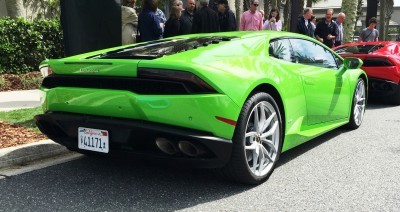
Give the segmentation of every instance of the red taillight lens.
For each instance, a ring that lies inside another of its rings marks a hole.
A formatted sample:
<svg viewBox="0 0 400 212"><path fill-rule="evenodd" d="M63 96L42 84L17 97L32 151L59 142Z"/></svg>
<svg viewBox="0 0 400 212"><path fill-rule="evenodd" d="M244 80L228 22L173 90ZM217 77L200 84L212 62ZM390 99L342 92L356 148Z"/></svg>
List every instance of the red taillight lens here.
<svg viewBox="0 0 400 212"><path fill-rule="evenodd" d="M42 66L40 67L40 71L43 77L45 77L49 75L54 73L53 69L49 66L47 65Z"/></svg>

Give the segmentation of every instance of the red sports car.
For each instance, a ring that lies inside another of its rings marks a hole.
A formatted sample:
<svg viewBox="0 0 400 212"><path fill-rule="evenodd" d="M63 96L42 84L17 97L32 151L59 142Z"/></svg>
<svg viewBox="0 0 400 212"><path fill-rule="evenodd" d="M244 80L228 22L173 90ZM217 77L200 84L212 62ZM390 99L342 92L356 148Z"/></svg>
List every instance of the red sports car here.
<svg viewBox="0 0 400 212"><path fill-rule="evenodd" d="M372 42L352 43L344 44L333 49L343 57L355 57L360 58L363 62L363 66L361 67L367 74L369 78L369 96L373 98L377 98L385 100L398 105L400 104L400 42L384 41L380 42Z"/></svg>

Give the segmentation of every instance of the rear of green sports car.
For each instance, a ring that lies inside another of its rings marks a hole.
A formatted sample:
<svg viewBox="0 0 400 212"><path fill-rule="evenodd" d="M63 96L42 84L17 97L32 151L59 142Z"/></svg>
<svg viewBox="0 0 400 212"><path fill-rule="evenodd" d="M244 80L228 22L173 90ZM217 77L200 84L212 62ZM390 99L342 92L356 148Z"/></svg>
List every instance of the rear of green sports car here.
<svg viewBox="0 0 400 212"><path fill-rule="evenodd" d="M51 139L73 150L85 152L100 152L110 154L137 153L141 155L148 154L154 157L177 159L186 158L205 166L217 167L226 163L230 156L233 132L243 103L240 98L232 99L229 93L235 91L230 88L237 83L236 90L249 85L242 81L240 76L233 76L222 68L217 69L206 64L224 60L227 64L245 55L252 54L254 48L236 48L243 52L233 52L224 59L216 52L227 51L234 46L243 44L243 39L237 36L223 36L193 36L109 49L62 59L46 61L40 67L49 69L52 74L43 79L42 90L45 94L43 100L43 107L45 114L36 117L36 121L41 131ZM251 42L261 39L249 36L250 47L259 45Z"/></svg>
<svg viewBox="0 0 400 212"><path fill-rule="evenodd" d="M44 114L35 117L38 126L48 137L72 150L88 154L141 156L175 163L186 163L198 167L220 168L222 175L240 182L255 184L262 182L270 176L281 153L326 132L347 124L354 130L361 125L365 110L367 77L360 68L362 61L355 58L343 59L331 50L314 39L294 33L267 31L254 32L237 32L189 35L113 48L62 59L45 61L41 65L41 71L50 73L42 82Z"/></svg>

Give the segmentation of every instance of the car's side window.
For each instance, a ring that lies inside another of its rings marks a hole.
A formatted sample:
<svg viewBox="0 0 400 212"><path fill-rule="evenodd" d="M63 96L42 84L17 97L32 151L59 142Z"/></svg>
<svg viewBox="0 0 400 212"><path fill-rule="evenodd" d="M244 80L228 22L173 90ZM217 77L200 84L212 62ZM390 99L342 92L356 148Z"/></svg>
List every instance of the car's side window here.
<svg viewBox="0 0 400 212"><path fill-rule="evenodd" d="M289 39L293 49L293 62L298 63L320 67L332 69L337 69L338 67L336 60L332 53L327 49L319 44L313 42L308 40L302 39Z"/></svg>
<svg viewBox="0 0 400 212"><path fill-rule="evenodd" d="M285 61L292 62L292 52L290 44L288 40L289 39L280 39L278 40L274 40L270 42L269 51L269 55L272 57L274 57Z"/></svg>

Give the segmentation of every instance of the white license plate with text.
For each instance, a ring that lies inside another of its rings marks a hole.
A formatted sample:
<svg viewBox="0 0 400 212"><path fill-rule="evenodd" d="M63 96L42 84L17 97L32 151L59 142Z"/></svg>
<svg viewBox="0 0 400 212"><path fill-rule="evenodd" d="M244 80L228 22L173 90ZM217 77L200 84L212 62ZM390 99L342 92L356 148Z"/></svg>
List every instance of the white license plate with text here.
<svg viewBox="0 0 400 212"><path fill-rule="evenodd" d="M81 149L99 152L106 153L110 152L109 151L109 134L107 130L95 129L80 127L78 129L78 148Z"/></svg>

